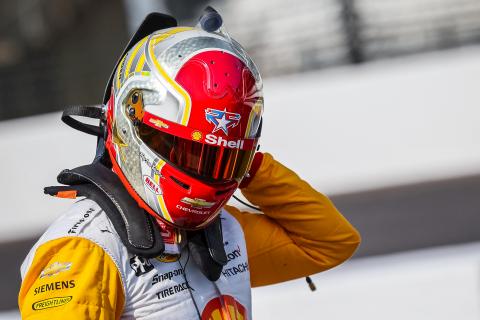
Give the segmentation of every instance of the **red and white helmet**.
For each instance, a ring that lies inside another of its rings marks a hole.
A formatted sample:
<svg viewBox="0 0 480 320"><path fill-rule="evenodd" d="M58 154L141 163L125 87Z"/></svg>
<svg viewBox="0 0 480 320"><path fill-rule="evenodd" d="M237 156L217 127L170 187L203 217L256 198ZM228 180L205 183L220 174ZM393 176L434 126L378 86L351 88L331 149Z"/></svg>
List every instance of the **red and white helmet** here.
<svg viewBox="0 0 480 320"><path fill-rule="evenodd" d="M143 38L125 53L113 75L110 98L107 105L107 136L106 145L114 170L133 198L149 213L172 226L188 229L198 229L204 227L216 217L221 209L232 195L248 171L257 146L263 109L262 82L257 69L242 47L225 33L205 31L199 28L174 27L157 31Z"/></svg>

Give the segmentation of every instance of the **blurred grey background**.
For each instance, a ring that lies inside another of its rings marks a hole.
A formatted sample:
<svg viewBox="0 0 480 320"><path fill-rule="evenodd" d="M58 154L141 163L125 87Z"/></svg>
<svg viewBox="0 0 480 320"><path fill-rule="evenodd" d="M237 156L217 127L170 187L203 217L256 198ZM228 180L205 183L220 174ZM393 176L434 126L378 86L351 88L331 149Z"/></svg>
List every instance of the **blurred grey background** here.
<svg viewBox="0 0 480 320"><path fill-rule="evenodd" d="M302 0L293 2L288 0L264 1L245 0L241 1L173 0L107 0L103 1L83 0L25 0L11 1L1 0L0 5L0 99L5 102L0 111L0 119L9 119L60 110L66 105L80 103L97 103L109 74L124 45L147 13L153 10L170 13L185 24L194 24L205 6L212 5L221 11L228 29L246 48L260 68L265 78L351 64L358 64L395 57L476 44L480 42L480 3L475 0L415 0L393 1L357 0ZM16 107L5 107L12 101Z"/></svg>
<svg viewBox="0 0 480 320"><path fill-rule="evenodd" d="M60 204L42 197L41 185L55 184L55 173L66 167L83 164L93 156L94 142L63 127L57 113L69 104L99 104L112 68L131 35L147 13L153 11L168 13L178 18L181 24L194 25L205 6L211 5L220 11L230 34L245 47L259 67L265 80L266 112L265 147L276 154L320 190L329 194L342 212L363 234L363 243L356 255L358 270L366 260L394 266L390 260L373 260L399 252L417 250L442 246L478 242L480 238L480 162L478 129L480 64L480 2L476 0L296 0L235 1L231 0L20 0L14 1L0 0L0 148L1 214L4 219L0 241L0 255L4 260L0 274L0 310L14 310L20 281L18 268L29 249L48 224L60 211L50 211ZM437 313L420 312L408 304L401 307L412 311L402 314L413 319L452 319L452 314L439 308ZM478 301L466 306L452 304L453 318L476 319L480 316ZM297 111L304 116L308 133L284 129L303 125L290 119ZM396 318L390 314L363 313L355 308L359 319ZM458 297L480 297L476 288L461 295L462 288L457 288ZM436 266L452 255L440 252L434 260ZM476 258L456 257L456 261L470 261L480 271ZM403 263L423 259L424 253L410 256ZM369 275L362 270L354 276L365 280ZM83 143L75 153L70 141ZM382 287L378 296L388 297L388 290ZM16 312L5 314L6 319L19 317ZM426 292L438 292L438 288L431 284ZM275 315L258 310L264 319ZM289 138L293 135L308 138L300 141ZM438 279L448 278L452 274L445 271ZM431 271L419 267L427 279ZM14 164L28 170L20 174ZM479 281L477 272L468 281ZM260 290L259 301L267 303ZM328 301L333 307L341 300ZM352 289L356 296L364 295Z"/></svg>

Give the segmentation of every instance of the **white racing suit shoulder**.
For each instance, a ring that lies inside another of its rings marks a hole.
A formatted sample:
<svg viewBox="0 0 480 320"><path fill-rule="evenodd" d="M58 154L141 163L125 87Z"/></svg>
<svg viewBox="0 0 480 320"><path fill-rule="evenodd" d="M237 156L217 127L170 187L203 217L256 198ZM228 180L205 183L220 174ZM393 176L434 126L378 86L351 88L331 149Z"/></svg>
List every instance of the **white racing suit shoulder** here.
<svg viewBox="0 0 480 320"><path fill-rule="evenodd" d="M93 242L104 250L113 260L121 272L120 257L126 254L126 249L122 244L112 224L105 213L95 201L88 199L84 199L75 203L64 213L51 224L47 230L34 245L28 254L21 267L21 275L23 279L32 262L37 248L49 241L65 237L81 237ZM126 278L122 275L123 280Z"/></svg>
<svg viewBox="0 0 480 320"><path fill-rule="evenodd" d="M120 319L209 319L223 309L230 310L233 318L241 315L243 319L251 319L251 298L250 275L245 241L242 228L235 218L223 209L221 215L225 249L228 257L228 263L224 268L219 280L212 282L207 279L195 264L186 246L182 251L180 257L174 258L159 257L152 259L147 259L130 254L122 243L111 222L99 205L91 200L85 199L75 203L70 209L56 220L41 237L31 250L21 267L22 280L29 270L38 248L52 240L68 237L78 237L86 239L94 243L107 253L115 264L122 279L125 296L125 305Z"/></svg>

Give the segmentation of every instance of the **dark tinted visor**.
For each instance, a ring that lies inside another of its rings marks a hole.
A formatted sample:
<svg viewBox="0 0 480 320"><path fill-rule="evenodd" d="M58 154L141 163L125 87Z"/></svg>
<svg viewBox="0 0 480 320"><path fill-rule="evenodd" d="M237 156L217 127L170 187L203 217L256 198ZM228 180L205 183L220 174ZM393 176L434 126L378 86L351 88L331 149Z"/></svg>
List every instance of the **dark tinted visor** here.
<svg viewBox="0 0 480 320"><path fill-rule="evenodd" d="M246 172L255 150L244 150L206 144L178 137L162 131L153 128L141 122L138 132L141 140L160 156L160 157L186 172L200 177L206 180L227 181L242 179Z"/></svg>

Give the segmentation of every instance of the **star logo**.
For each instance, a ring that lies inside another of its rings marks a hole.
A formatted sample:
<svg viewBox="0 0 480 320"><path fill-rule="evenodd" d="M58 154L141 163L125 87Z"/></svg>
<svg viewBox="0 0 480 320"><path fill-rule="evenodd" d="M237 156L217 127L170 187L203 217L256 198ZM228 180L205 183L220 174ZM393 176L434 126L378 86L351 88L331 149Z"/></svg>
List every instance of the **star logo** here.
<svg viewBox="0 0 480 320"><path fill-rule="evenodd" d="M241 116L237 113L227 112L225 108L222 112L222 110L219 110L207 108L205 111L205 116L207 121L215 126L211 133L214 133L221 130L228 136L228 129L235 127L239 124Z"/></svg>

